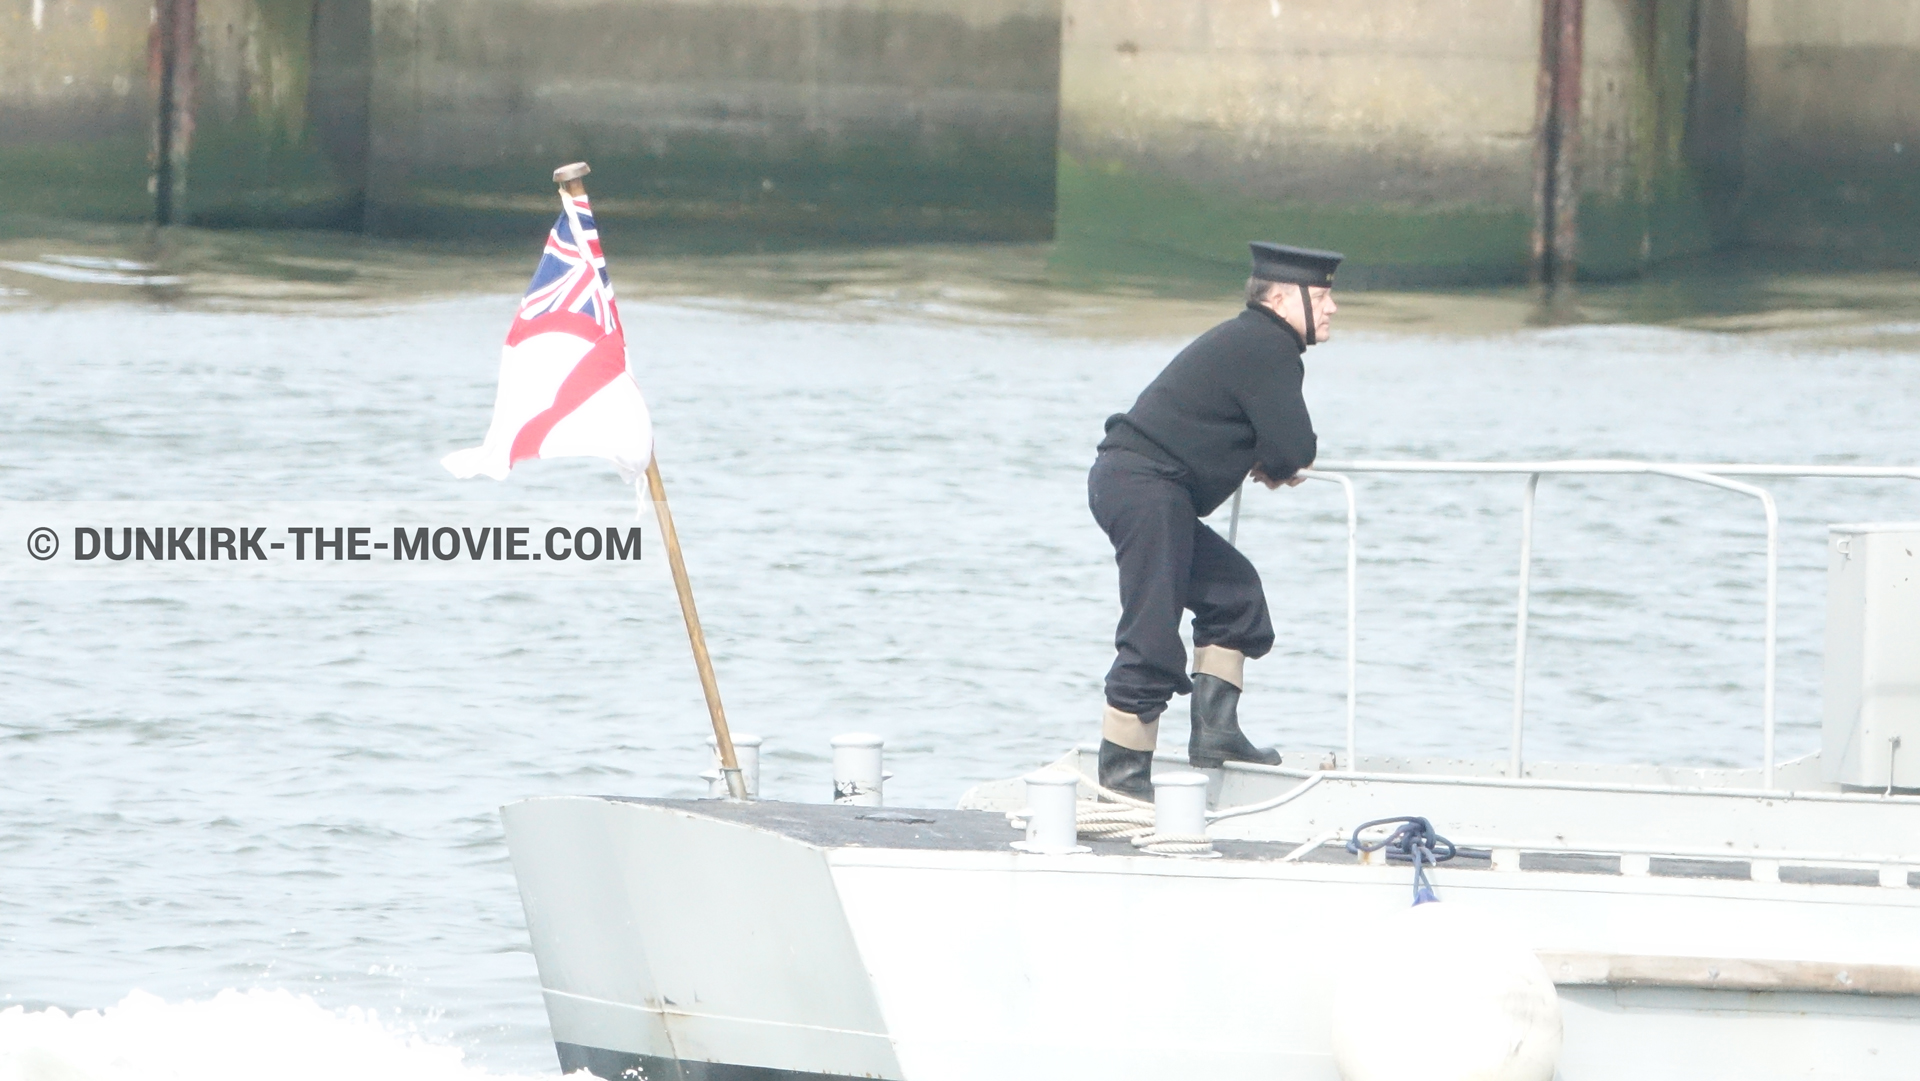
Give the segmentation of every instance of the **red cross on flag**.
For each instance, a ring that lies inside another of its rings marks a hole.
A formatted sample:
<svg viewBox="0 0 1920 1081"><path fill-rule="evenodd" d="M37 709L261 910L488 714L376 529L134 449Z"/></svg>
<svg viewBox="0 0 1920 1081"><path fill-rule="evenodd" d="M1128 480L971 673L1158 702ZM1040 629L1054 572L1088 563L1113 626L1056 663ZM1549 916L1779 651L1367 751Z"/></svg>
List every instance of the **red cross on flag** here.
<svg viewBox="0 0 1920 1081"><path fill-rule="evenodd" d="M646 469L652 449L651 419L639 388L627 368L624 334L587 196L561 193L562 211L549 234L543 255L503 347L492 420L483 445L447 455L441 463L459 478L483 475L503 480L513 466L526 459L589 456L609 459L628 483Z"/></svg>

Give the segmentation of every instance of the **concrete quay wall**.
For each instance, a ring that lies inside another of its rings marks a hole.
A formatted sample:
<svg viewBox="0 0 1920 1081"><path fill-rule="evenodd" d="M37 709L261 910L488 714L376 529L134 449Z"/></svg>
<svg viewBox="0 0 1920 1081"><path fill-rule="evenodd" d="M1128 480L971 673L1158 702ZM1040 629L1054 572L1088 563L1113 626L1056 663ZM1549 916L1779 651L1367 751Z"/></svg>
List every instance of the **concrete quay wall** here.
<svg viewBox="0 0 1920 1081"><path fill-rule="evenodd" d="M375 0L375 69L369 202L374 226L383 232L444 231L524 209L550 217L552 199L530 167L584 157L595 167L590 186L600 212L744 243L804 239L1045 239L1052 229L1058 65L1058 0Z"/></svg>
<svg viewBox="0 0 1920 1081"><path fill-rule="evenodd" d="M0 202L12 211L89 220L145 219L151 215L149 156L155 105L148 76L149 0L5 0L0 5Z"/></svg>
<svg viewBox="0 0 1920 1081"><path fill-rule="evenodd" d="M167 220L204 224L359 228L363 214L366 113L366 0L4 0L0 19L0 212L95 221L153 221L164 202Z"/></svg>
<svg viewBox="0 0 1920 1081"><path fill-rule="evenodd" d="M39 212L99 220L166 220L205 225L306 226L441 236L545 226L555 209L548 173L555 165L585 157L595 166L590 188L602 215L647 220L660 240L684 230L706 242L749 246L840 239L1046 239L1053 226L1059 0L0 0L0 213Z"/></svg>
<svg viewBox="0 0 1920 1081"><path fill-rule="evenodd" d="M181 144L172 157L173 220L200 225L358 229L363 224L371 44L367 0L193 0L197 31L191 81L181 87L181 96L192 102L190 119L174 139Z"/></svg>
<svg viewBox="0 0 1920 1081"><path fill-rule="evenodd" d="M1140 269L1180 265L1223 276L1240 265L1246 238L1282 238L1350 253L1349 281L1432 283L1525 280L1534 269L1546 117L1542 97L1554 0L1413 0L1357 5L1345 0L1066 0L1063 15L1059 231L1061 264ZM1632 276L1661 261L1717 248L1749 246L1831 254L1837 260L1911 264L1920 259L1920 0L1583 0L1574 172L1579 276L1600 279Z"/></svg>
<svg viewBox="0 0 1920 1081"><path fill-rule="evenodd" d="M1266 237L1343 250L1352 258L1347 281L1434 283L1525 278L1536 207L1542 24L1541 0L1412 0L1360 5L1341 0L1067 0L1063 26L1061 202L1058 223L1066 260L1145 265L1155 259L1242 265L1246 239ZM1581 167L1583 266L1604 273L1629 272L1653 258L1706 246L1704 219L1676 172L1685 116L1689 26L1684 5L1595 0L1586 5Z"/></svg>
<svg viewBox="0 0 1920 1081"><path fill-rule="evenodd" d="M1841 258L1865 257L1910 263L1920 257L1920 53L1920 3L1871 0L1746 0L1744 16L1745 69L1728 77L1743 80L1745 107L1724 132L1717 161L1730 196L1728 232L1744 243L1825 253Z"/></svg>
<svg viewBox="0 0 1920 1081"><path fill-rule="evenodd" d="M1341 248L1352 255L1348 283L1518 281L1540 266L1538 247L1563 185L1578 193L1571 250L1583 278L1625 277L1672 257L1740 244L1829 253L1837 260L1913 264L1920 249L1920 0L779 0L0 0L0 213L448 235L539 227L553 212L546 171L563 160L588 158L601 214L647 223L649 241L738 247L920 239L1058 239L1059 266L1224 280L1238 271L1246 238L1269 237ZM1569 76L1544 29L1560 12L1577 9L1581 45ZM1570 105L1548 105L1550 84L1570 89Z"/></svg>

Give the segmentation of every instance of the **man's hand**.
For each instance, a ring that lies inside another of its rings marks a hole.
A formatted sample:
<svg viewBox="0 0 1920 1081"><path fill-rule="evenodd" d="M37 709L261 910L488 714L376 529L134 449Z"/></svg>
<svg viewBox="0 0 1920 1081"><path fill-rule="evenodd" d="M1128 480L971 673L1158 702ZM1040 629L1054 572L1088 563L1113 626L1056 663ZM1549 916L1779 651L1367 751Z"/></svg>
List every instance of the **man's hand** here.
<svg viewBox="0 0 1920 1081"><path fill-rule="evenodd" d="M1285 479L1276 479L1267 475L1260 467L1256 466L1250 472L1251 478L1271 490L1275 490L1282 486L1295 487L1304 482L1305 478L1297 472L1293 475Z"/></svg>

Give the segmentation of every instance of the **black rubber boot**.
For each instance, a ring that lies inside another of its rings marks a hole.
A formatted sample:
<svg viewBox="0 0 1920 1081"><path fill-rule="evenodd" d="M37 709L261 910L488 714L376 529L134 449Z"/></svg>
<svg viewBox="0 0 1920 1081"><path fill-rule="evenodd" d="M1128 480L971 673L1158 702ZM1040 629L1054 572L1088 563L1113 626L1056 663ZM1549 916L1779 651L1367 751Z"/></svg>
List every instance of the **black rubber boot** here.
<svg viewBox="0 0 1920 1081"><path fill-rule="evenodd" d="M1099 751L1098 779L1101 786L1124 795L1150 802L1154 799L1150 777L1153 752L1128 749L1103 738Z"/></svg>
<svg viewBox="0 0 1920 1081"><path fill-rule="evenodd" d="M1197 673L1192 676L1193 689L1191 699L1192 730L1189 745L1189 763L1196 768L1219 768L1224 761L1240 761L1279 766L1282 756L1274 749L1255 747L1241 730L1237 718L1237 705L1242 691L1227 680L1204 673Z"/></svg>

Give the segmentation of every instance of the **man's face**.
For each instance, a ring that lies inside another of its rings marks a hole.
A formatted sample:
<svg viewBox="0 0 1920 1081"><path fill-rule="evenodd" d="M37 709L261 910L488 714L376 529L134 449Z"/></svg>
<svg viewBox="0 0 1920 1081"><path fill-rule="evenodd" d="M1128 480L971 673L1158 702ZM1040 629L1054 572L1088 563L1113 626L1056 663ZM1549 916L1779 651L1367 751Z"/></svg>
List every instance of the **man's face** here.
<svg viewBox="0 0 1920 1081"><path fill-rule="evenodd" d="M1318 342L1323 343L1330 340L1331 334L1330 330L1332 317L1337 311L1338 307L1332 296L1332 287L1308 287L1312 303L1315 325L1315 336Z"/></svg>
<svg viewBox="0 0 1920 1081"><path fill-rule="evenodd" d="M1269 294L1268 304L1305 336L1306 320L1298 285L1282 284L1275 287ZM1339 309L1333 298L1331 287L1308 286L1313 308L1313 339L1322 344L1330 339L1332 317Z"/></svg>

